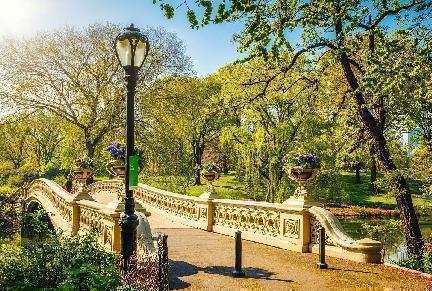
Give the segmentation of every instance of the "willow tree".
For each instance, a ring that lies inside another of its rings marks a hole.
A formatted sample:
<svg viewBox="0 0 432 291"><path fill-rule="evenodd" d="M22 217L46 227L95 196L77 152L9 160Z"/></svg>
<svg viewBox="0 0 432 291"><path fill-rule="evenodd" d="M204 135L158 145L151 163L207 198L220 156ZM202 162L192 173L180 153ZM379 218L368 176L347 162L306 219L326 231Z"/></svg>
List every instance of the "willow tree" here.
<svg viewBox="0 0 432 291"><path fill-rule="evenodd" d="M147 131L149 134L161 137L161 140L165 140L164 136L170 136L175 139L167 141L171 143L177 143L179 150L184 151L187 146L195 172L194 185L201 185L201 173L203 153L209 142L216 138L225 119L223 112L219 110L220 85L214 78L210 77L203 79L185 76L183 77L173 77L162 79L154 85L150 91L142 98L137 99L140 106L145 109L140 114L146 117L147 124L141 125L142 130ZM164 157L168 159L171 157Z"/></svg>
<svg viewBox="0 0 432 291"><path fill-rule="evenodd" d="M123 77L124 72L119 65L114 53L113 41L122 27L112 24L97 24L81 29L70 27L43 33L22 40L14 39L5 40L0 46L0 75L2 82L0 89L0 99L15 108L24 111L47 110L79 129L76 143L84 142L88 157L94 158L96 148L107 134L113 130L124 127L125 93ZM190 71L190 63L181 41L174 35L161 29L148 28L144 30L152 43L148 60L140 72L139 90L143 90L160 77Z"/></svg>
<svg viewBox="0 0 432 291"><path fill-rule="evenodd" d="M224 131L224 140L230 139L235 145L237 149L239 162L239 169L245 176L247 183L254 189L258 189L260 185L265 185L266 201L284 200L286 192L282 184L284 173L282 159L287 154L300 146L300 140L306 136L302 134L306 129L317 124L319 119L319 114L313 114L314 108L314 99L317 93L316 87L317 83L312 73L307 76L293 69L285 78L277 77L264 91L262 87L267 85L243 86L258 76L271 76L274 72L272 65L261 60L254 61L252 60L246 63L227 66L219 70L218 74L222 87L223 107L231 110L233 115L237 115L240 122L234 123ZM307 69L307 63L302 69Z"/></svg>
<svg viewBox="0 0 432 291"><path fill-rule="evenodd" d="M256 83L269 84L278 76L282 76L295 67L301 56L305 55L310 56L315 53L326 52L342 67L344 78L349 85L348 98L354 99L356 106L353 113L358 114L364 128L370 135L375 147L377 158L385 172L390 176L390 183L393 188L403 224L409 255L420 255L424 244L413 205L410 188L405 178L399 171L391 155L384 131L389 104L397 101L394 95L385 95L367 88L381 78L380 63L389 50L393 49L395 43L377 41L377 36L389 35L396 30L405 30L412 35L416 31L429 30L424 23L430 15L432 1L424 0L397 0L393 1L373 0L369 1L347 0L317 1L295 0L279 0L251 1L235 0L219 2L206 0L193 3L186 1L187 13L191 26L195 28L212 23L239 21L244 23L244 29L234 37L240 43L239 50L248 53L248 58L277 59L282 51L288 50L292 52L290 60L280 62L278 72L269 78L257 78ZM161 5L167 17L173 17L174 9L172 5L162 1ZM395 73L393 86L405 81L400 75ZM293 41L300 32L302 42L298 44ZM419 37L428 37L427 32Z"/></svg>

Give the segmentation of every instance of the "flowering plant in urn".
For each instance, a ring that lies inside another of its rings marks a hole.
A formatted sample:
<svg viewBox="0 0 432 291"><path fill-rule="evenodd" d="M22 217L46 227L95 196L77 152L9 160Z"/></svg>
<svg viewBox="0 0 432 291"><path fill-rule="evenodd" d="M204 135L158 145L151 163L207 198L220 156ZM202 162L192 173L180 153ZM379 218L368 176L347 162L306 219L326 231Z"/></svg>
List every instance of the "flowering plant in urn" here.
<svg viewBox="0 0 432 291"><path fill-rule="evenodd" d="M213 181L217 180L219 177L219 172L218 174L219 169L216 165L212 163L209 163L204 165L203 166L201 170L202 170L202 177L209 182L209 192L213 194L214 190Z"/></svg>
<svg viewBox="0 0 432 291"><path fill-rule="evenodd" d="M126 174L125 165L125 159L126 147L120 143L118 142L113 142L108 146L106 150L110 155L112 159L106 164L106 168L109 173L121 179L124 179Z"/></svg>
<svg viewBox="0 0 432 291"><path fill-rule="evenodd" d="M93 174L93 160L86 157L82 158L78 158L75 162L75 166L76 167L72 168L72 171L73 177L80 183L84 185L88 178L90 178Z"/></svg>
<svg viewBox="0 0 432 291"><path fill-rule="evenodd" d="M306 181L315 177L320 167L320 162L319 158L310 153L304 154L298 154L291 157L287 155L283 157L282 162L285 171L292 180L298 182L299 186L295 192L295 197L302 196L306 196L307 192L305 186Z"/></svg>

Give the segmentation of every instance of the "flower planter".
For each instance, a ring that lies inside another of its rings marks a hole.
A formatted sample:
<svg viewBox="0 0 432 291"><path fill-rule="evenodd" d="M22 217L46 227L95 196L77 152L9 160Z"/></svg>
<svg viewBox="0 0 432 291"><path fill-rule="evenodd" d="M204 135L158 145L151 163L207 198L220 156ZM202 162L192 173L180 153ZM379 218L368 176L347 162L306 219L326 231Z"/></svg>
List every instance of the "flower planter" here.
<svg viewBox="0 0 432 291"><path fill-rule="evenodd" d="M287 169L286 168L286 172L291 179L295 181L299 184L298 188L294 191L294 196L284 202L285 204L289 204L293 206L298 206L302 207L311 206L316 206L315 202L311 202L312 200L308 195L305 185L307 181L315 177L319 169L315 168L292 167ZM300 204L296 201L302 200Z"/></svg>
<svg viewBox="0 0 432 291"><path fill-rule="evenodd" d="M297 167L288 168L286 172L291 179L298 182L299 184L303 184L308 180L315 177L318 171L318 169L314 168L305 168Z"/></svg>
<svg viewBox="0 0 432 291"><path fill-rule="evenodd" d="M118 177L120 179L124 179L126 175L126 173L125 162L122 160L111 160L106 164L106 168L108 172L114 176Z"/></svg>
<svg viewBox="0 0 432 291"><path fill-rule="evenodd" d="M85 183L89 177L91 177L93 173L93 170L79 167L75 167L77 168L73 168L72 171L73 176L79 183L84 184L86 184Z"/></svg>
<svg viewBox="0 0 432 291"><path fill-rule="evenodd" d="M217 179L219 175L218 174L217 172L206 172L208 173L203 173L202 176L204 179L210 182L212 182Z"/></svg>

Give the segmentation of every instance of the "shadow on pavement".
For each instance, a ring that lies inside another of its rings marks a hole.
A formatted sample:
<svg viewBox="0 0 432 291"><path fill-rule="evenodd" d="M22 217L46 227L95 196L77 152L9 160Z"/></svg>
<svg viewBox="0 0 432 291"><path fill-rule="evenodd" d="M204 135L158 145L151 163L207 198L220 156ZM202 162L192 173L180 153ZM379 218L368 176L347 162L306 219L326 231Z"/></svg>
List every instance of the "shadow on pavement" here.
<svg viewBox="0 0 432 291"><path fill-rule="evenodd" d="M233 271L233 267L221 266L212 266L201 268L183 261L174 261L170 260L170 289L182 289L186 288L190 286L190 284L181 280L180 277L185 277L194 275L201 271L208 274L216 274L226 276L231 276L231 272ZM271 278L276 273L259 268L247 267L249 268L242 268L246 275L246 279L249 278L261 280L269 280L285 282L295 282L287 279Z"/></svg>
<svg viewBox="0 0 432 291"><path fill-rule="evenodd" d="M354 272L368 274L378 274L373 272L367 271L356 270L348 269L343 269L339 268L329 267L328 270L339 271L350 272Z"/></svg>
<svg viewBox="0 0 432 291"><path fill-rule="evenodd" d="M259 279L270 280L286 282L294 282L294 281L286 279L270 278L276 273L259 268L258 268L249 267L241 269L245 272L247 278ZM217 274L227 276L231 276L231 272L235 269L233 267L219 266L209 266L211 267L202 268L202 270L206 273L213 274Z"/></svg>
<svg viewBox="0 0 432 291"><path fill-rule="evenodd" d="M198 273L199 268L194 265L188 263L183 261L177 261L169 260L170 270L170 276L169 285L170 289L184 289L190 286L190 284L181 280L179 277L184 277L193 275Z"/></svg>

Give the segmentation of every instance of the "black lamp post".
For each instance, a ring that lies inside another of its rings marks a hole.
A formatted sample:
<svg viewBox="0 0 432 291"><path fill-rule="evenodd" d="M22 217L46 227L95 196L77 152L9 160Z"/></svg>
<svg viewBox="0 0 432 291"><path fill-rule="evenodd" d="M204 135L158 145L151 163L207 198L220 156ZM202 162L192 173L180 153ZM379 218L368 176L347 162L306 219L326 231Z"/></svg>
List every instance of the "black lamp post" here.
<svg viewBox="0 0 432 291"><path fill-rule="evenodd" d="M125 77L127 90L126 103L126 158L125 163L126 167L125 186L125 207L124 212L119 220L119 224L121 228L121 252L123 257L125 270L127 270L130 256L135 252L137 240L136 235L136 228L138 224L138 218L135 212L135 203L132 191L129 186L130 176L130 162L129 157L134 155L134 98L138 72L147 56L149 49L149 43L147 37L139 32L141 31L132 24L131 26L124 29L124 31L117 36L115 42L115 49L118 60L125 71Z"/></svg>

